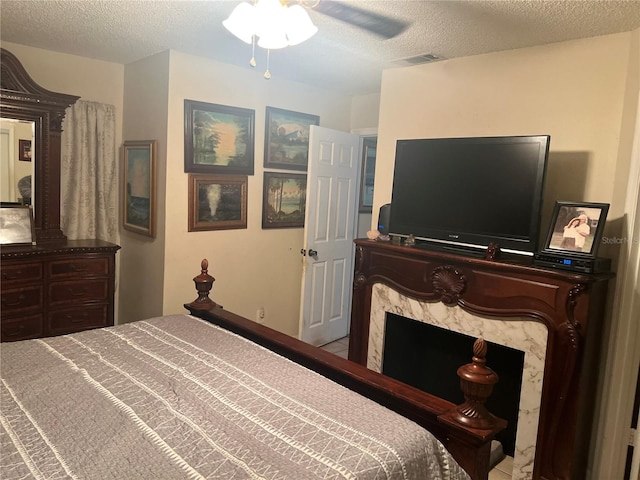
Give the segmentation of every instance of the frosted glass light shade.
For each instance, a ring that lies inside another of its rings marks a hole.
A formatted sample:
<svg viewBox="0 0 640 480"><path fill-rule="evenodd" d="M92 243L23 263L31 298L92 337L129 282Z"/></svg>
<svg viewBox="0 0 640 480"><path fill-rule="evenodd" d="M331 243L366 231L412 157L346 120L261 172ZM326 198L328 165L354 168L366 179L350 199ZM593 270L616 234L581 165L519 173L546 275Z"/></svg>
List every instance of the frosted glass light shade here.
<svg viewBox="0 0 640 480"><path fill-rule="evenodd" d="M251 44L257 36L257 46L267 49L279 49L292 45L296 45L308 39L319 30L312 22L306 10L301 5L286 6L279 0L258 0L255 6L246 2L240 3L232 12L229 17L222 23L230 32L246 43Z"/></svg>
<svg viewBox="0 0 640 480"><path fill-rule="evenodd" d="M286 19L286 8L281 4L279 0L258 0L255 8L257 16L256 33L259 39L258 46L268 49L278 49L286 47L288 44L285 31Z"/></svg>
<svg viewBox="0 0 640 480"><path fill-rule="evenodd" d="M267 32L264 32L259 38L257 44L259 47L267 49L280 49L288 46L287 36L285 34L284 30L271 30Z"/></svg>
<svg viewBox="0 0 640 480"><path fill-rule="evenodd" d="M294 5L286 9L286 33L289 45L293 46L306 41L316 33L318 29L312 22L306 10L301 5Z"/></svg>
<svg viewBox="0 0 640 480"><path fill-rule="evenodd" d="M237 37L246 43L251 44L253 39L253 35L256 33L257 13L255 7L245 2L242 2L235 8L227 19L222 22L224 27Z"/></svg>

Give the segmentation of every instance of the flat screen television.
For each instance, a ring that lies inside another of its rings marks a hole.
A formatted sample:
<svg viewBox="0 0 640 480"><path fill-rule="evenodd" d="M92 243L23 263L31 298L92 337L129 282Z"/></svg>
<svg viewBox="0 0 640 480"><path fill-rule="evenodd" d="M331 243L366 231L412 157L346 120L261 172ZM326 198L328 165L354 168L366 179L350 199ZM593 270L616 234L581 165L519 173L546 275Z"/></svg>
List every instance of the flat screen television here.
<svg viewBox="0 0 640 480"><path fill-rule="evenodd" d="M389 221L389 233L393 236L406 237L410 235L429 244L478 252L486 249L490 243L497 244L502 251L532 255L538 248L544 182L550 141L550 135L497 137L412 139L397 140L392 196Z"/></svg>

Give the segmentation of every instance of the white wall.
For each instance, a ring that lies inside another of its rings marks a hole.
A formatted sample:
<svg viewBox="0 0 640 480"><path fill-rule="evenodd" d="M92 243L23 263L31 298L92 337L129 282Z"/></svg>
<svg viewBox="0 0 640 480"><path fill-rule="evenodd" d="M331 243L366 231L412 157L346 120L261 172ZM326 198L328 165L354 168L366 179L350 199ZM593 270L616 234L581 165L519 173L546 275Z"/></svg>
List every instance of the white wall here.
<svg viewBox="0 0 640 480"><path fill-rule="evenodd" d="M120 276L120 317L124 323L161 315L163 310L165 226L167 143L169 68L170 53L167 51L125 66L125 78L123 141L142 140L157 140L156 163L156 186L157 190L156 207L156 234L154 238L123 229L120 230L122 248L120 252L121 267ZM123 184L121 171L121 180L118 185Z"/></svg>
<svg viewBox="0 0 640 480"><path fill-rule="evenodd" d="M302 257L299 252L303 245L303 229L261 229L265 109L269 106L320 116L320 126L349 132L351 99L331 92L280 79L274 70L270 80L264 80L261 71L239 68L172 51L170 66L167 156L167 170L164 297L164 313L180 312L185 299L195 299L196 295L191 280L198 273L201 259L206 257L210 263L209 271L216 279L211 297L227 309L254 320L259 307L265 307L265 324L291 335L297 335L300 304L300 284L302 276ZM248 229L195 232L188 232L188 174L184 173L184 99L251 109L255 110L255 174L248 177Z"/></svg>
<svg viewBox="0 0 640 480"><path fill-rule="evenodd" d="M553 199L610 202L614 197L616 174L619 169L628 172L629 158L618 158L629 57L630 34L621 34L485 55L457 59L402 69L392 69L384 72L381 98L376 185L374 208L390 200L396 139L404 138L544 134L551 134L551 152L547 190ZM622 205L614 204L609 213L611 218L620 217Z"/></svg>
<svg viewBox="0 0 640 480"><path fill-rule="evenodd" d="M638 97L638 31L606 36L439 62L410 68L388 70L383 73L374 202L374 212L391 198L395 145L396 139L411 138L551 134L551 144L545 198L545 212L542 228L546 232L549 215L555 200L591 201L611 203L607 228L610 236L619 235L623 222ZM620 465L603 465L599 451L592 454L593 478L622 478L613 472ZM618 258L620 249L610 246L599 251L603 255ZM638 321L630 318L611 318L610 307L605 324ZM600 449L610 448L613 441L619 449L621 438L616 438ZM610 395L629 395L629 384L625 391L617 390ZM617 344L604 352L604 358L614 354ZM600 429L594 436L594 442L603 436ZM612 415L603 406L602 414ZM613 297L613 281L610 302Z"/></svg>
<svg viewBox="0 0 640 480"><path fill-rule="evenodd" d="M380 103L380 93L353 97L351 105L351 132L359 134L363 137L372 136L377 136L378 130ZM377 222L378 214L377 209L370 213L358 213L357 233L356 238L362 238L366 237L367 231L371 229L371 223Z"/></svg>
<svg viewBox="0 0 640 480"><path fill-rule="evenodd" d="M8 50L18 58L27 72L38 84L47 89L55 92L78 96L84 100L104 103L116 106L117 126L121 126L122 114L124 73L124 66L120 64L54 52L3 41L1 47Z"/></svg>

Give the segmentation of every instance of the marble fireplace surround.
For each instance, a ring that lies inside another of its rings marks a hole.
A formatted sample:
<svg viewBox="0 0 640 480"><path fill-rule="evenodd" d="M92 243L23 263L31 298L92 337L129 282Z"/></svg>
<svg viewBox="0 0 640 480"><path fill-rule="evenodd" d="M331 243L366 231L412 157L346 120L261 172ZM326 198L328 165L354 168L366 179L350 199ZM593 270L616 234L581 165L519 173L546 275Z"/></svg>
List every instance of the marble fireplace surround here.
<svg viewBox="0 0 640 480"><path fill-rule="evenodd" d="M543 360L544 370L532 475L532 480L576 480L586 478L594 419L601 346L607 340L602 337L608 282L615 276L609 272L594 274L559 270L532 265L531 259L513 258L507 255L500 259L471 257L466 255L361 239L356 239L354 281L349 351L349 359L364 366L368 363L369 335L374 287L380 284L435 309L434 317L458 315L459 311L467 312L481 335L494 342L489 333L495 329L508 328L517 323L538 323L546 328L546 346ZM407 309L417 308L419 315L402 315L414 318L422 314L422 307L417 304ZM485 327L479 328L476 317L490 321ZM536 355L532 353L526 361L531 363Z"/></svg>
<svg viewBox="0 0 640 480"><path fill-rule="evenodd" d="M546 326L541 323L522 317L506 319L483 317L469 313L456 306L447 306L442 303L424 302L408 297L385 285L377 283L372 286L371 309L368 343L367 367L378 372L382 372L386 313L392 313L421 322L474 337L482 337L487 341L524 351L524 363L518 419L512 480L524 480L532 478L541 401L544 367L548 334Z"/></svg>

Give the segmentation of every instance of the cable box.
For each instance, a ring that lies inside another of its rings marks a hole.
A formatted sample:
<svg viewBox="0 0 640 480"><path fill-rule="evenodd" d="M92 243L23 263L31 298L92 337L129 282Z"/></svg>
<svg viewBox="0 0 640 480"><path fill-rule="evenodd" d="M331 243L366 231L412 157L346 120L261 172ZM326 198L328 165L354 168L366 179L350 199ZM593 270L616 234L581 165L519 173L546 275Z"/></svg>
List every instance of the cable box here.
<svg viewBox="0 0 640 480"><path fill-rule="evenodd" d="M558 253L543 252L534 254L533 264L539 266L549 267L580 272L587 273L598 273L610 271L611 265L611 258L588 258L569 255Z"/></svg>

